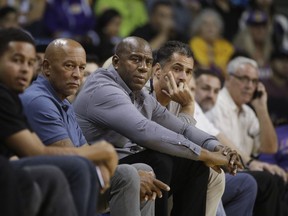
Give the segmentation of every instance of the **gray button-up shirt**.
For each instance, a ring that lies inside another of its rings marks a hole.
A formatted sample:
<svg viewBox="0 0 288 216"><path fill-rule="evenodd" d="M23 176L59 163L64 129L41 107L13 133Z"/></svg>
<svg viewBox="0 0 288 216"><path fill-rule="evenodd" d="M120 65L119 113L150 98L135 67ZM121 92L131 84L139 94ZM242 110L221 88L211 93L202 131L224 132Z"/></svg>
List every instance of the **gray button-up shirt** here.
<svg viewBox="0 0 288 216"><path fill-rule="evenodd" d="M189 124L184 123L157 102L156 99L143 90L136 93L133 93L124 82L112 65L107 70L102 68L98 69L98 71L89 76L77 98L73 104L75 109L77 120L88 142L92 143L99 140L104 139L113 144L117 150L120 158L139 151L146 148L172 155L190 159L197 160L202 147L212 151L219 144L215 137L211 136L204 132Z"/></svg>

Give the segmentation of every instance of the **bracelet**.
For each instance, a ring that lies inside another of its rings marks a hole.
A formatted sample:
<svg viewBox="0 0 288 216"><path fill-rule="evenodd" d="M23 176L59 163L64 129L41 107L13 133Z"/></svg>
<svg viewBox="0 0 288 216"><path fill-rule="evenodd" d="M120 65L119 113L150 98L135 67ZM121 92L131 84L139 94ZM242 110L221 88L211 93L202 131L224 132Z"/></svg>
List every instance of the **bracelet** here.
<svg viewBox="0 0 288 216"><path fill-rule="evenodd" d="M246 167L250 167L249 166L252 162L253 161L256 159L252 158L246 163Z"/></svg>

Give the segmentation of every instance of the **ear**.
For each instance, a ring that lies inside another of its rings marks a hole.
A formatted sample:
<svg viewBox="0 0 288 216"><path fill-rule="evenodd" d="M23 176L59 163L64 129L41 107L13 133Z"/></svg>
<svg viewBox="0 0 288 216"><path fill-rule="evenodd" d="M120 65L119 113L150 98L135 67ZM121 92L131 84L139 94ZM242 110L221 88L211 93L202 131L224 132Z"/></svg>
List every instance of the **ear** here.
<svg viewBox="0 0 288 216"><path fill-rule="evenodd" d="M154 73L152 73L154 77L155 77L159 80L161 76L161 70L162 72L161 67L162 66L158 63L156 63L152 69L152 72Z"/></svg>
<svg viewBox="0 0 288 216"><path fill-rule="evenodd" d="M119 57L117 55L113 55L112 59L112 63L115 69L117 70L118 69Z"/></svg>
<svg viewBox="0 0 288 216"><path fill-rule="evenodd" d="M43 70L43 74L47 77L51 76L50 75L50 71L51 67L49 61L46 59L44 59L42 65Z"/></svg>

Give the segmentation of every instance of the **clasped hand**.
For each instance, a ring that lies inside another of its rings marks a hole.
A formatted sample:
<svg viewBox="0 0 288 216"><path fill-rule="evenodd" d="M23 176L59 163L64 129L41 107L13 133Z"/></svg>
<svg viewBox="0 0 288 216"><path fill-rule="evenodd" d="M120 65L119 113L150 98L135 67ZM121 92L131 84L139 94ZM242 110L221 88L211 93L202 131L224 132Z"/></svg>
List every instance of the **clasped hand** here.
<svg viewBox="0 0 288 216"><path fill-rule="evenodd" d="M218 147L217 145L216 151L217 151L223 154L222 155L226 156L228 160L228 164L225 167L230 174L235 175L237 174L239 168L240 169L244 169L244 166L241 161L240 156L237 152L237 151L231 149L230 147L219 145Z"/></svg>
<svg viewBox="0 0 288 216"><path fill-rule="evenodd" d="M138 173L140 177L140 197L141 201L155 200L157 196L158 197L161 198L162 196L162 191L160 190L169 191L170 189L170 187L164 183L159 180L156 179L154 174L152 171L148 172L148 171L139 170Z"/></svg>

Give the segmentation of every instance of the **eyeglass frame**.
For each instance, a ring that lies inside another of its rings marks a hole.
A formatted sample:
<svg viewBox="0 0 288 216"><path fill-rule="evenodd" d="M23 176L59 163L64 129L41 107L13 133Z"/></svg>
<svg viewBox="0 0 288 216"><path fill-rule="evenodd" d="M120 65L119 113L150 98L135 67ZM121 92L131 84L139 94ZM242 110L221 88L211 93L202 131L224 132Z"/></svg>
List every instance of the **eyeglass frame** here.
<svg viewBox="0 0 288 216"><path fill-rule="evenodd" d="M240 76L233 73L230 73L232 74L228 74L236 78L242 83L246 85L248 85L250 81L251 81L254 86L257 86L259 82L259 79L250 79L249 77L245 76Z"/></svg>

